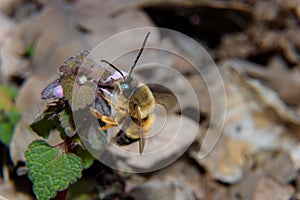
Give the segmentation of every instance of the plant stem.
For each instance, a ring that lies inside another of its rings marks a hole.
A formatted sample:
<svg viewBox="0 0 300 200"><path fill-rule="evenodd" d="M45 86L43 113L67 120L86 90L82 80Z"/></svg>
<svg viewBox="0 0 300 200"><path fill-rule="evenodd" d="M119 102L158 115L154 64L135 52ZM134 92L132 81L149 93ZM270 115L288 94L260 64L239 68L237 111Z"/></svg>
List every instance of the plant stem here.
<svg viewBox="0 0 300 200"><path fill-rule="evenodd" d="M66 198L68 189L61 191L58 192L56 197L55 200L65 200Z"/></svg>

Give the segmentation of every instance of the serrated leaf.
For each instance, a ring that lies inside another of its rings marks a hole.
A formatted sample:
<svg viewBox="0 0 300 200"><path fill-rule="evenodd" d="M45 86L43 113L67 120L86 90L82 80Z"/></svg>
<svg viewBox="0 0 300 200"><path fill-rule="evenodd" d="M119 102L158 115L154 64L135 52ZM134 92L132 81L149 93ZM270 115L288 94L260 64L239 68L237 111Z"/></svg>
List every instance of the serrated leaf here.
<svg viewBox="0 0 300 200"><path fill-rule="evenodd" d="M52 105L47 107L45 111L39 115L38 116L35 120L30 126L33 131L34 131L40 136L44 138L48 138L50 131L54 129L55 128L59 128L60 126L60 122L58 118L58 113L59 113L64 109L63 105L57 104L56 105Z"/></svg>
<svg viewBox="0 0 300 200"><path fill-rule="evenodd" d="M75 56L70 57L65 60L64 63L66 65L71 69L75 69L83 64L83 62L87 59L89 55L89 51L85 50L82 51Z"/></svg>
<svg viewBox="0 0 300 200"><path fill-rule="evenodd" d="M67 136L70 137L74 136L76 132L76 130L73 118L72 112L68 106L67 108L66 108L58 114L58 119L59 117L60 124L64 130Z"/></svg>
<svg viewBox="0 0 300 200"><path fill-rule="evenodd" d="M62 78L61 83L61 84L63 88L65 98L69 101L70 105L73 105L71 104L72 100L72 96L74 84L76 84L76 76L75 74L71 74L69 75L68 75Z"/></svg>
<svg viewBox="0 0 300 200"><path fill-rule="evenodd" d="M33 190L38 200L39 199L46 199L55 198L57 191L62 191L68 188L70 184L74 183L81 177L81 173L83 169L82 161L79 157L74 154L67 154L64 150L59 147L52 147L44 141L38 140L30 144L28 149L25 155L27 159L26 164L29 170L28 176L33 183Z"/></svg>
<svg viewBox="0 0 300 200"><path fill-rule="evenodd" d="M87 76L83 75L76 77L76 75L72 74L67 76L64 76L61 82L63 88L64 94L70 105L73 111L76 111L80 109L83 109L92 104L95 100L95 94L96 86L93 82L87 81ZM80 82L82 83L77 83Z"/></svg>
<svg viewBox="0 0 300 200"><path fill-rule="evenodd" d="M94 84L90 83L85 83L87 84L79 85L78 85L74 91L73 96L72 109L73 107L74 111L85 108L92 104L95 100L95 93L96 87Z"/></svg>

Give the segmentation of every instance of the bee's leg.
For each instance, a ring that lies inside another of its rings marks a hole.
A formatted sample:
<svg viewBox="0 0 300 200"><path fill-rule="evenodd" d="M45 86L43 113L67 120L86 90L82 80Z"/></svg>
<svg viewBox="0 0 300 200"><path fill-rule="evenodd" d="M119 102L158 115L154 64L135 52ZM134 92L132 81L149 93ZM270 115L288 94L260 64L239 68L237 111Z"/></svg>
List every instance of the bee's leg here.
<svg viewBox="0 0 300 200"><path fill-rule="evenodd" d="M117 125L113 125L109 124L111 125L102 126L101 129L103 131L105 131L111 128L116 126Z"/></svg>
<svg viewBox="0 0 300 200"><path fill-rule="evenodd" d="M115 104L110 100L112 99L107 98L102 92L98 91L98 93L108 104L112 106L118 110L120 110L124 112L128 111L127 110L126 108L119 106Z"/></svg>
<svg viewBox="0 0 300 200"><path fill-rule="evenodd" d="M112 106L118 110L125 112L127 112L127 109L124 107L122 107L113 103L110 98L109 100L102 92L98 91L98 94L104 99ZM121 86L119 82L116 82L117 87L119 88L120 94L121 96L123 93L123 91Z"/></svg>
<svg viewBox="0 0 300 200"><path fill-rule="evenodd" d="M117 126L117 122L114 121L114 120L107 116L103 115L98 111L95 109L91 107L90 110L90 111L95 117L99 119L103 122L112 126Z"/></svg>
<svg viewBox="0 0 300 200"><path fill-rule="evenodd" d="M107 98L101 91L98 91L98 93L104 100L108 102L108 104L112 105L112 103L111 99Z"/></svg>

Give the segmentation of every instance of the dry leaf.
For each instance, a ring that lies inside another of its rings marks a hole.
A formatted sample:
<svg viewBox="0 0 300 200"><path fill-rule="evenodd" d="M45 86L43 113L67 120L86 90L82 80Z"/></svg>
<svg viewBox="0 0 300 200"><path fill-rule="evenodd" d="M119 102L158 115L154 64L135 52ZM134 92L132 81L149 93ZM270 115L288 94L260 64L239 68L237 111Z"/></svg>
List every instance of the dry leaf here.
<svg viewBox="0 0 300 200"><path fill-rule="evenodd" d="M205 196L205 180L199 172L197 168L184 159L180 159L170 166L162 170L153 173L150 179L145 180L141 183L133 183L133 180L128 180L132 185L129 192L134 198L139 199L179 199L190 199L188 200L197 199L203 199Z"/></svg>
<svg viewBox="0 0 300 200"><path fill-rule="evenodd" d="M34 16L24 20L18 26L14 32L13 36L8 41L4 51L7 52L3 57L2 68L7 71L11 68L10 73L5 73L6 77L14 75L20 70L23 72L29 72L42 75L54 75L57 71L57 66L65 59L70 56L74 55L83 49L92 49L99 43L105 39L119 32L133 28L142 27L153 26L149 19L141 12L132 10L114 17L110 16L115 9L123 5L121 1L116 0L112 1L98 1L94 0L78 1L67 6L65 3L56 0L54 1L44 1L42 11ZM25 59L23 56L30 45L35 50L32 59L32 69L27 69L29 60ZM139 44L142 42L131 39L137 43L131 45ZM15 58L12 64L10 57ZM25 64L19 64L26 60ZM113 48L117 47L115 42ZM136 36L132 36L134 39Z"/></svg>
<svg viewBox="0 0 300 200"><path fill-rule="evenodd" d="M218 142L214 147L212 151L208 156L203 159L199 159L198 155L199 156L198 152L191 153L191 156L196 159L199 164L204 166L207 169L214 179L216 179L226 183L231 183L229 184L235 183L243 178L243 168L248 165L248 161L247 157L250 151L250 145L245 141L241 141L231 138L225 136L221 136L218 141Z"/></svg>
<svg viewBox="0 0 300 200"><path fill-rule="evenodd" d="M226 122L223 131L223 135L214 149L206 158L198 161L208 169L214 178L227 183L234 183L238 181L243 177L244 169L249 167L253 160L251 159L252 155L264 149L275 151L283 151L292 155L294 150L298 149L297 136L297 131L299 127L300 118L281 101L275 93L258 82L243 75L235 63L229 61L222 66L226 72L225 83L227 94L227 113ZM285 127L286 122L294 125ZM297 166L295 160L293 160L295 169ZM207 131L215 131L211 129Z"/></svg>
<svg viewBox="0 0 300 200"><path fill-rule="evenodd" d="M253 197L254 200L269 199L283 199L281 200L287 199L291 199L294 192L294 188L290 185L286 184L282 184L270 178L263 178L258 181L258 182L255 189L254 198Z"/></svg>
<svg viewBox="0 0 300 200"><path fill-rule="evenodd" d="M187 199L191 200L195 199L191 190L183 183L179 180L174 177L169 176L163 180L153 180L150 182L145 183L140 185L133 189L130 193L135 199L141 199L150 200L155 199L174 200L178 200Z"/></svg>
<svg viewBox="0 0 300 200"><path fill-rule="evenodd" d="M4 15L0 13L0 22L1 26L0 33L0 71L0 75L5 83L8 76L12 76L14 74L20 74L24 72L28 67L29 66L29 62L25 60L20 59L18 54L23 51L19 50L24 48L21 43L17 41L13 41L13 37L17 27L16 23L11 20Z"/></svg>
<svg viewBox="0 0 300 200"><path fill-rule="evenodd" d="M297 68L289 69L286 63L279 57L277 56L272 58L268 64L268 67L263 66L249 62L241 60L233 60L240 65L242 70L245 70L244 74L245 72L249 76L254 77L258 79L267 86L271 88L277 92L279 97L287 104L293 106L300 104L300 70Z"/></svg>
<svg viewBox="0 0 300 200"><path fill-rule="evenodd" d="M16 188L14 183L12 182L8 182L4 183L0 183L0 200L32 200L32 196L24 192L18 191ZM30 187L29 184L28 186ZM24 185L23 188L24 190ZM28 187L27 189L29 189Z"/></svg>

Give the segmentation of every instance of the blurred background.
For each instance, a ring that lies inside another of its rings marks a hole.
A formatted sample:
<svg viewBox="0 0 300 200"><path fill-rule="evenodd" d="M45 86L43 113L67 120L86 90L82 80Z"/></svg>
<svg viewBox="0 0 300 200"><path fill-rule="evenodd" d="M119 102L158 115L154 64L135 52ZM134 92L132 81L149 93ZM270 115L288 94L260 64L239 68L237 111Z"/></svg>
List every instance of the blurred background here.
<svg viewBox="0 0 300 200"><path fill-rule="evenodd" d="M202 133L207 129L208 125L222 123L218 121L211 122L211 104L209 95L204 83L195 78L194 69L180 60L169 60L170 65L183 74L193 87L197 88L200 108L196 109L192 106L187 106L178 114L186 116L186 126L192 124L199 126L199 133L192 145L181 158L166 168L146 174L125 174L106 167L97 162L82 175L85 179L81 184L89 184L94 172L100 169L106 171L93 182L93 187L78 193L71 193L69 199L81 198L90 199L197 199L201 200L254 199L300 199L300 142L300 0L192 0L149 1L123 0L51 0L0 0L0 160L0 194L8 199L34 199L31 188L32 184L22 170L25 163L24 153L31 142L39 137L29 130L28 126L41 111L46 104L41 99L41 90L57 76L57 69L64 59L77 54L84 49L91 50L98 44L114 34L134 28L145 27L160 27L172 29L187 35L201 44L216 63L222 75L226 92L226 119L220 139L211 153L203 159L199 159L198 153L203 141ZM191 62L197 65L197 53L189 43L177 43L158 32L153 35L155 43L169 46L191 56ZM203 74L209 82L213 83L215 91L224 86L217 83L208 66ZM142 42L133 35L124 43L138 49ZM110 50L118 47L122 42L107 49L106 54L114 54ZM153 159L154 165L162 159L169 159L163 155L158 159ZM57 140L54 136L49 138L49 143L55 144ZM170 154L176 154L177 149L169 149ZM214 132L214 126L210 126L210 131ZM124 66L128 63L118 63ZM178 85L179 90L185 90ZM182 142L186 138L182 135Z"/></svg>

